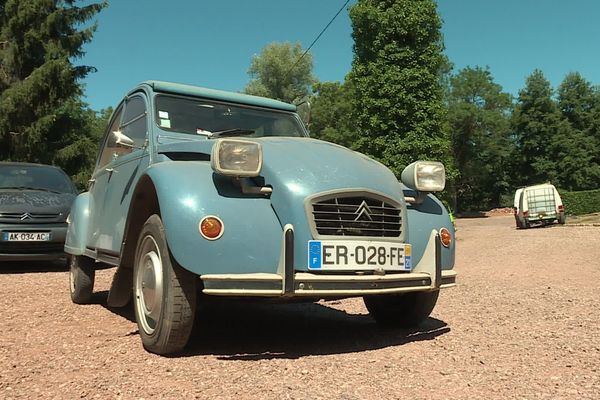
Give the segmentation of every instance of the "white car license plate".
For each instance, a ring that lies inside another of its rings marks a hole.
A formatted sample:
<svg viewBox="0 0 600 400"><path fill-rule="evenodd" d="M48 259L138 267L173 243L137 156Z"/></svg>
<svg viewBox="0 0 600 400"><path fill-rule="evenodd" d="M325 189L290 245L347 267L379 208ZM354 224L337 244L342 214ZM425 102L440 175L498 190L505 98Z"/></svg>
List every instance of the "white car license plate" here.
<svg viewBox="0 0 600 400"><path fill-rule="evenodd" d="M51 241L51 233L47 232L3 232L3 240L6 241L22 242L25 241Z"/></svg>
<svg viewBox="0 0 600 400"><path fill-rule="evenodd" d="M411 244L370 241L332 241L312 240L308 242L308 268L311 270L372 270L377 269L407 271L411 271L412 267L411 252Z"/></svg>

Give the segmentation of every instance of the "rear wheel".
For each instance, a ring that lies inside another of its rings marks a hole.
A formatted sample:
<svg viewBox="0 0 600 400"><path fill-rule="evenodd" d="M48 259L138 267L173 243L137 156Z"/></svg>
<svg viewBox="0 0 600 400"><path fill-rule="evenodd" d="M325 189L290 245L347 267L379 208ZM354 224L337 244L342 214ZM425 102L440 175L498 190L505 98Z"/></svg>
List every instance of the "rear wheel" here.
<svg viewBox="0 0 600 400"><path fill-rule="evenodd" d="M93 292L93 288L95 277L94 260L84 256L78 255L71 255L69 258L69 269L70 293L72 301L77 304L86 304L90 302Z"/></svg>
<svg viewBox="0 0 600 400"><path fill-rule="evenodd" d="M424 292L413 292L395 295L367 296L364 297L364 302L371 316L381 325L409 328L417 326L428 318L435 306L439 295L439 290Z"/></svg>
<svg viewBox="0 0 600 400"><path fill-rule="evenodd" d="M188 342L193 327L196 304L196 284L198 277L180 266L171 256L167 243L162 222L158 215L152 215L143 226L138 240L134 268L134 306L136 318L143 345L148 351L163 355L177 352L182 350Z"/></svg>
<svg viewBox="0 0 600 400"><path fill-rule="evenodd" d="M564 214L560 214L558 220L559 224L563 224L563 226L566 222L566 215Z"/></svg>

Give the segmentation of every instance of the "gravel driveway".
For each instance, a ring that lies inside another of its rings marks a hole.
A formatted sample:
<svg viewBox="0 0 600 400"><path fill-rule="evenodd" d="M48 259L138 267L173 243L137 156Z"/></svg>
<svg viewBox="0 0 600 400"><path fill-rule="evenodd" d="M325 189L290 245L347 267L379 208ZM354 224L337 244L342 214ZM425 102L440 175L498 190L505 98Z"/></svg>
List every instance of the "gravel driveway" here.
<svg viewBox="0 0 600 400"><path fill-rule="evenodd" d="M458 220L457 287L443 292L432 316L420 330L379 329L368 316L360 298L308 305L214 304L203 311L193 340L186 354L169 359L143 351L131 309L107 309L106 300L112 270L98 271L94 305L73 306L68 295L68 274L61 265L34 265L0 264L0 398L126 398L289 399L501 399L600 399L600 227L572 227L556 226L526 230L515 230L512 216Z"/></svg>

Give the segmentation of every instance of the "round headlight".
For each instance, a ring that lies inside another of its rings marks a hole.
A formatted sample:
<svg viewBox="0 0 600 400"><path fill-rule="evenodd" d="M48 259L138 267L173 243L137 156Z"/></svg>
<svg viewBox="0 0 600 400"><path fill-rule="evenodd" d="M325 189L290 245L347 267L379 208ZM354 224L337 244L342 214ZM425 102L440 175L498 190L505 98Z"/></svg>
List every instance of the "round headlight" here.
<svg viewBox="0 0 600 400"><path fill-rule="evenodd" d="M216 240L220 238L223 234L224 230L224 226L223 221L219 218L215 216L207 216L202 219L199 225L199 230L201 234L205 239L210 240Z"/></svg>

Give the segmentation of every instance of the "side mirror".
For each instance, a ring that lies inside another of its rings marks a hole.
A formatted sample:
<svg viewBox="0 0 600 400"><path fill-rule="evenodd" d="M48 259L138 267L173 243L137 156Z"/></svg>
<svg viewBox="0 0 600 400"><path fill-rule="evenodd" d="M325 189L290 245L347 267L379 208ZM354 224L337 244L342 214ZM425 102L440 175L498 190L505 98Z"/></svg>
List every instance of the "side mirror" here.
<svg viewBox="0 0 600 400"><path fill-rule="evenodd" d="M296 103L295 103L297 108L297 112L307 128L308 128L310 124L311 114L311 104L308 97L304 97L300 102Z"/></svg>
<svg viewBox="0 0 600 400"><path fill-rule="evenodd" d="M131 138L119 131L113 131L112 134L116 144L121 147L128 148L141 148L140 146L136 146L134 141Z"/></svg>

